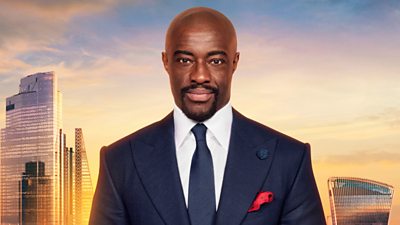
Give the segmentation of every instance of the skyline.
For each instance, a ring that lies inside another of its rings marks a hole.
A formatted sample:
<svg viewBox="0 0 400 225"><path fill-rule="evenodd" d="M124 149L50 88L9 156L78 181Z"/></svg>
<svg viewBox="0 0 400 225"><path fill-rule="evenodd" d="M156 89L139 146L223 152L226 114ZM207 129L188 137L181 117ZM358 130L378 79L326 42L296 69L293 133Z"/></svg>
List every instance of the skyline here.
<svg viewBox="0 0 400 225"><path fill-rule="evenodd" d="M400 70L396 59L400 58L400 38L400 4L395 1L301 1L291 4L287 1L252 1L248 4L242 4L238 1L205 2L200 5L214 8L226 14L236 26L241 57L233 83L231 101L234 107L247 116L305 142L311 143L314 169L326 216L330 214L327 193L327 178L331 176L348 176L363 177L391 184L395 187L391 224L400 223L400 198L396 192L400 186L400 177L392 171L400 171L400 143L398 139L400 132ZM147 3L140 1L90 1L83 3L73 0L46 4L46 1L36 0L28 3L17 1L7 1L0 3L0 58L0 104L5 106L5 98L16 91L20 77L37 72L55 71L59 78L59 85L64 97L64 129L68 135L73 133L73 124L85 129L85 140L93 182L96 183L100 147L111 143L150 123L160 119L171 110L173 103L169 88L168 78L162 67L161 56L164 40L164 33L172 17L183 9L199 4L193 1L183 2L175 1L170 5L157 0ZM0 128L4 127L4 113L0 113Z"/></svg>
<svg viewBox="0 0 400 225"><path fill-rule="evenodd" d="M6 127L1 129L1 142L0 155L1 173L0 202L1 224L23 224L33 222L58 224L62 215L60 208L62 201L61 194L62 190L61 181L61 163L59 159L62 141L58 130L62 128L62 96L58 89L58 82L53 73L41 73L21 78L18 93L7 98L6 113ZM27 176L20 177L24 172Z"/></svg>
<svg viewBox="0 0 400 225"><path fill-rule="evenodd" d="M0 223L8 225L26 223L46 225L66 224L77 225L88 224L93 192L82 128L75 128L75 138L67 137L62 128L62 95L58 89L58 79L54 72L46 72L27 75L20 80L19 92L7 98L6 111L6 127L1 129L0 148L1 182L0 188L1 196ZM67 139L76 141L74 148L67 147Z"/></svg>

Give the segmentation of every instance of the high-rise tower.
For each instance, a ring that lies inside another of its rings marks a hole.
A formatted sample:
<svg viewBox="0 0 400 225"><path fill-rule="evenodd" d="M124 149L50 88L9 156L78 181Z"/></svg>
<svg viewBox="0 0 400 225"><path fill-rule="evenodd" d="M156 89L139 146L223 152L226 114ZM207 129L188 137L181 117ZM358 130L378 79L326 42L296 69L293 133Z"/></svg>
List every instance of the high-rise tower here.
<svg viewBox="0 0 400 225"><path fill-rule="evenodd" d="M45 194L50 191L50 185L51 180L45 176L45 163L38 161L36 162L27 162L25 166L25 172L22 174L22 178L20 184L20 200L19 204L20 218L20 225L43 225L50 224L49 221L51 221L51 196Z"/></svg>
<svg viewBox="0 0 400 225"><path fill-rule="evenodd" d="M389 185L375 181L360 178L340 177L333 177L328 179L329 194L331 206L332 220L332 225L387 225L389 218L393 196L393 187Z"/></svg>
<svg viewBox="0 0 400 225"><path fill-rule="evenodd" d="M1 179L0 185L1 193L1 224L19 224L21 212L19 204L21 195L19 185L21 182L21 174L26 173L25 167L31 162L39 162L47 167L42 175L48 180L48 184L35 186L35 188L45 187L47 191L36 190L44 195L40 195L49 202L47 215L46 218L47 224L56 225L60 224L61 217L60 212L61 205L60 192L61 188L59 180L61 175L60 171L60 155L64 149L60 149L60 135L59 131L62 126L61 98L61 94L58 90L57 79L56 75L52 72L44 72L30 75L21 79L18 94L11 96L6 99L6 127L1 130L1 147L0 151ZM23 182L33 178L25 176ZM29 197L25 194L23 198L27 199ZM35 167L40 169L40 166Z"/></svg>
<svg viewBox="0 0 400 225"><path fill-rule="evenodd" d="M87 225L89 221L89 214L91 209L91 205L93 196L93 192L90 174L85 145L83 137L83 133L81 128L76 128L75 131L75 188L74 197L75 201L74 208L74 217L76 220L74 224L79 225Z"/></svg>

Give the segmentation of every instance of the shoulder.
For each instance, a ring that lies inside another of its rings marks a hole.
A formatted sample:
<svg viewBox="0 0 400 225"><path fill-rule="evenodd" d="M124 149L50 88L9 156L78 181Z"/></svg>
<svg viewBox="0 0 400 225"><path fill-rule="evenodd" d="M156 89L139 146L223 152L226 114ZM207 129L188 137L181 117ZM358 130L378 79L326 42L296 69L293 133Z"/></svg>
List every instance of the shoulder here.
<svg viewBox="0 0 400 225"><path fill-rule="evenodd" d="M303 148L307 144L293 137L289 136L270 127L261 123L246 117L233 109L234 121L233 129L240 129L240 133L246 135L250 138L255 140L258 139L274 139L281 144L293 148Z"/></svg>
<svg viewBox="0 0 400 225"><path fill-rule="evenodd" d="M237 123L241 130L240 133L250 139L255 143L274 143L274 145L269 144L269 146L275 146L269 150L272 150L273 157L272 171L273 176L277 179L283 181L284 184L292 184L293 183L298 172L303 168L311 168L311 164L310 145L278 131L265 125L250 119L236 112Z"/></svg>
<svg viewBox="0 0 400 225"><path fill-rule="evenodd" d="M256 145L267 142L275 142L275 160L283 163L286 162L292 162L292 166L299 165L305 158L310 156L310 145L301 141L276 130L270 127L248 118L244 116L235 110L233 112L234 117L234 121L232 129L237 129L241 135L243 139L255 144Z"/></svg>
<svg viewBox="0 0 400 225"><path fill-rule="evenodd" d="M132 143L136 142L151 143L157 138L159 134L164 132L168 129L173 129L173 123L172 112L165 117L161 120L153 123L138 130L118 140L107 146L102 147L100 154L104 157L106 157L108 161L117 161L131 156L131 151Z"/></svg>

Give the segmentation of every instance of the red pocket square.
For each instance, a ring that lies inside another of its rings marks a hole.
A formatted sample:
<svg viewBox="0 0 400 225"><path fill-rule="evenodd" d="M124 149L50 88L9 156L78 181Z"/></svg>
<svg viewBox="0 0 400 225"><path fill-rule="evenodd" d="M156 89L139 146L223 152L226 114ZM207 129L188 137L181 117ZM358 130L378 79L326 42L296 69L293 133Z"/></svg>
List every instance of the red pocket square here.
<svg viewBox="0 0 400 225"><path fill-rule="evenodd" d="M253 202L251 206L248 210L248 212L252 212L256 211L260 209L261 205L272 202L273 198L273 193L271 192L259 192L256 198Z"/></svg>

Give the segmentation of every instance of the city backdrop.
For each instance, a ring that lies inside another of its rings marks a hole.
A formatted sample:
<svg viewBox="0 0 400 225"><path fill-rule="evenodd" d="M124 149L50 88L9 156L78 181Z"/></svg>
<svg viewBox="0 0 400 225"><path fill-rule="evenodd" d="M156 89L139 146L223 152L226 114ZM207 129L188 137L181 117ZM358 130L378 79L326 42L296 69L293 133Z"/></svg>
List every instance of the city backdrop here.
<svg viewBox="0 0 400 225"><path fill-rule="evenodd" d="M55 71L59 80L59 89L63 94L63 109L64 131L72 136L75 127L82 127L85 133L85 141L93 183L97 181L99 152L100 147L108 144L162 117L173 109L167 74L163 70L161 62L165 30L174 15L184 9L200 5L215 8L226 14L237 28L241 57L238 69L234 76L232 99L233 106L246 115L265 124L304 141L311 143L314 168L326 215L330 215L327 180L331 176L351 176L371 179L394 185L395 193L390 224L400 224L400 174L400 68L398 61L400 54L400 3L394 0L382 1L367 0L331 1L326 0L298 1L263 1L259 0L241 1L159 1L97 0L81 2L77 0L55 1L33 0L28 2L7 0L0 3L0 103L5 108L5 98L15 94L21 77L38 72ZM0 110L0 127L5 128L5 112Z"/></svg>

